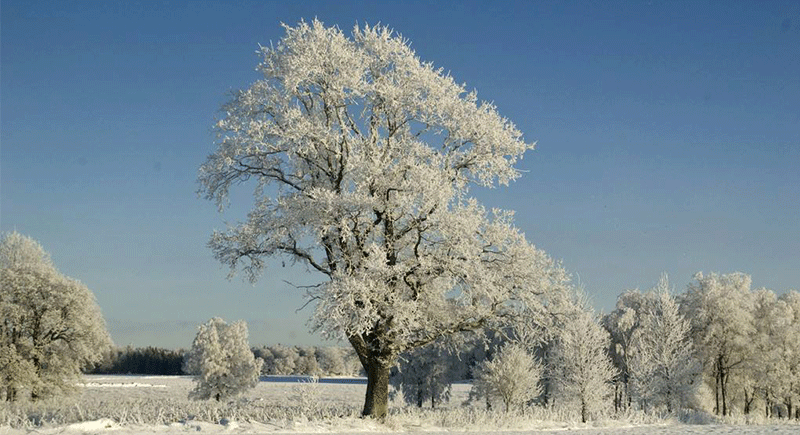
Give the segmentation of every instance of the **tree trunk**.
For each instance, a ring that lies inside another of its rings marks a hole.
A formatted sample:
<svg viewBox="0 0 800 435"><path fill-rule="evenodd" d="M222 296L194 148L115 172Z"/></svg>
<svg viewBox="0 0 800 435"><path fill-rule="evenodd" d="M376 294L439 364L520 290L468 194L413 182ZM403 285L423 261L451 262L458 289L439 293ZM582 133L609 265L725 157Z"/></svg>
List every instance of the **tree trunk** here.
<svg viewBox="0 0 800 435"><path fill-rule="evenodd" d="M727 416L730 414L728 410L727 393L727 385L729 377L729 372L727 368L723 370L723 366L722 357L720 357L721 385L722 411L722 415Z"/></svg>
<svg viewBox="0 0 800 435"><path fill-rule="evenodd" d="M387 415L388 407L388 393L390 369L394 364L396 356L385 348L389 347L384 342L382 347L379 333L373 332L368 334L348 336L348 340L353 347L367 375L367 386L364 407L362 411L362 416L382 419Z"/></svg>
<svg viewBox="0 0 800 435"><path fill-rule="evenodd" d="M367 372L367 387L364 407L362 412L362 416L382 419L386 417L388 410L388 394L390 366L381 363L375 358L370 358L371 361L365 369Z"/></svg>
<svg viewBox="0 0 800 435"><path fill-rule="evenodd" d="M581 410L582 422L585 423L587 422L587 404L585 400L586 399L581 399Z"/></svg>
<svg viewBox="0 0 800 435"><path fill-rule="evenodd" d="M715 375L715 405L714 412L716 415L720 414L721 407L720 406L720 377L719 366L716 362Z"/></svg>
<svg viewBox="0 0 800 435"><path fill-rule="evenodd" d="M747 387L743 389L744 395L744 409L743 411L745 415L749 415L751 411L751 407L753 402L755 398L756 392L754 387L753 395L749 394Z"/></svg>
<svg viewBox="0 0 800 435"><path fill-rule="evenodd" d="M764 392L765 415L766 418L771 418L772 414L772 405L770 396L770 392L767 388Z"/></svg>

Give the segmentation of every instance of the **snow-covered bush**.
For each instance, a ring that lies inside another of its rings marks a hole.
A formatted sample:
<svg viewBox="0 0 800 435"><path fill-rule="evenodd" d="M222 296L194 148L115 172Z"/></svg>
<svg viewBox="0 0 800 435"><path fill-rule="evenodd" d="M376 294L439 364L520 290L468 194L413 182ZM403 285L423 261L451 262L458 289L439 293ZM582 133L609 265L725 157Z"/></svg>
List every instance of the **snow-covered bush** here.
<svg viewBox="0 0 800 435"><path fill-rule="evenodd" d="M293 389L294 392L301 411L305 415L309 415L315 408L318 404L321 393L319 383L319 377L315 376L309 376L308 378L298 383Z"/></svg>
<svg viewBox="0 0 800 435"><path fill-rule="evenodd" d="M476 370L471 396L485 399L488 405L497 400L502 402L506 412L513 410L522 410L524 405L538 397L542 391L540 383L544 370L542 364L529 354L524 347L516 343L507 343L498 351L490 361L484 361Z"/></svg>
<svg viewBox="0 0 800 435"><path fill-rule="evenodd" d="M64 276L57 270L40 244L29 237L14 232L2 235L0 242L0 361L0 400L16 401L26 396L34 400L72 391L82 369L100 361L104 352L112 346L103 317L91 291L82 283Z"/></svg>
<svg viewBox="0 0 800 435"><path fill-rule="evenodd" d="M243 320L229 325L220 318L213 318L201 326L185 361L184 372L195 375L196 386L189 394L190 398L203 400L213 398L218 401L241 393L255 386L258 381L263 360L255 358L249 347L247 326Z"/></svg>

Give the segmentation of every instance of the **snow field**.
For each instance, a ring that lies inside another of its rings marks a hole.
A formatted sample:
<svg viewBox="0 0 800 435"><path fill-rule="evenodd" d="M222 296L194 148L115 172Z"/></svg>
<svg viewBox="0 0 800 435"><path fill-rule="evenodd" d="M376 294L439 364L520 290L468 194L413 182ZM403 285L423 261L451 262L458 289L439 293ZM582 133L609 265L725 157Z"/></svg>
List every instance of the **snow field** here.
<svg viewBox="0 0 800 435"><path fill-rule="evenodd" d="M0 404L0 435L59 434L93 434L108 433L116 435L201 433L220 434L324 433L333 434L350 434L376 432L396 432L416 434L454 433L540 434L569 432L579 434L675 435L680 434L753 434L800 435L800 426L788 424L754 425L688 425L633 416L619 420L607 420L583 424L538 408L533 408L523 416L487 411L481 406L463 405L471 385L458 383L453 386L452 400L436 410L404 406L399 396L392 400L390 415L384 423L360 419L360 414L365 386L346 379L337 383L321 382L317 383L291 382L288 377L261 382L253 389L235 400L224 402L188 400L187 395L194 385L190 377L156 376L87 376L75 397L35 404Z"/></svg>

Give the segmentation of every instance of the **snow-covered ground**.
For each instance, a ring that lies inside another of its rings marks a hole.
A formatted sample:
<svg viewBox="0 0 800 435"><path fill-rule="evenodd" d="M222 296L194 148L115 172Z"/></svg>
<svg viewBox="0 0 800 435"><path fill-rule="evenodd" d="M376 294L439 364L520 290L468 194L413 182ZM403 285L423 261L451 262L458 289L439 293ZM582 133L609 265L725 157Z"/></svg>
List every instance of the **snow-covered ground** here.
<svg viewBox="0 0 800 435"><path fill-rule="evenodd" d="M755 434L800 435L800 424L744 425L688 425L672 422L645 425L609 420L588 424L542 421L530 417L517 421L497 420L497 414L486 414L464 405L470 386L466 384L454 384L451 400L444 411L422 411L404 406L398 398L392 401L392 415L383 423L358 418L365 387L363 380L350 378L325 380L314 384L299 382L297 377L275 377L266 379L243 397L227 404L189 401L187 396L193 385L190 377L158 376L87 376L76 397L47 405L35 417L57 423L32 424L24 428L12 428L0 419L0 435L56 435L99 434L116 435L205 433L210 435L301 433L354 434L391 432L409 434L491 433L496 434L589 434L666 435L689 434ZM7 404L0 404L0 417L10 409ZM48 416L48 412L63 412L63 416ZM258 412L263 412L264 418L258 418Z"/></svg>

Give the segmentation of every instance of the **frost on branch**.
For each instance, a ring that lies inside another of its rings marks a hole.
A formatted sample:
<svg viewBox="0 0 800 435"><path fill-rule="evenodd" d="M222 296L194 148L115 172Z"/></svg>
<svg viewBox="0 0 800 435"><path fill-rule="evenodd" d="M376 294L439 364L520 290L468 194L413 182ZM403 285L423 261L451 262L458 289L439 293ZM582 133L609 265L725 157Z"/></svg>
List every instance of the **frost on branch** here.
<svg viewBox="0 0 800 435"><path fill-rule="evenodd" d="M355 27L351 36L316 21L286 28L286 36L273 47L261 47L260 79L234 96L217 125L217 149L199 169L200 193L224 208L231 187L248 181L256 183L254 204L245 221L213 235L209 244L218 260L255 281L263 271L265 257L279 255L302 263L322 278L312 295L318 307L310 325L324 335L349 340L366 368L379 366L381 392L387 372L399 353L431 342L442 336L489 326L525 312L542 315L548 296L565 288L568 276L559 265L529 243L513 224L511 212L486 210L467 194L472 184L492 187L509 183L520 175L514 165L533 145L524 141L521 132L490 105L429 63L421 62L405 40L384 27Z"/></svg>

